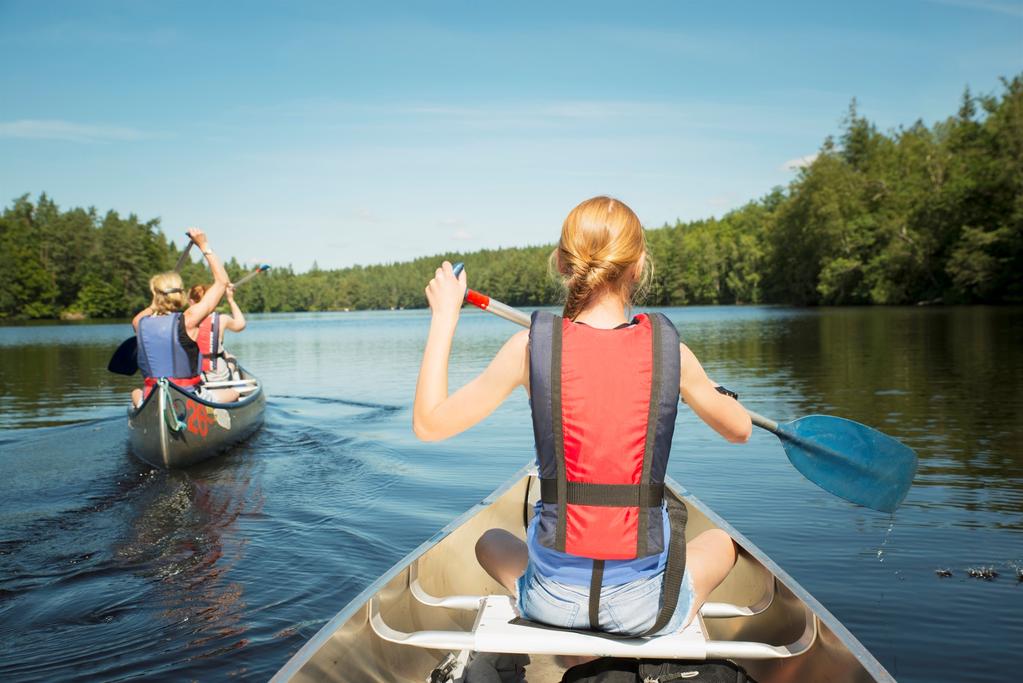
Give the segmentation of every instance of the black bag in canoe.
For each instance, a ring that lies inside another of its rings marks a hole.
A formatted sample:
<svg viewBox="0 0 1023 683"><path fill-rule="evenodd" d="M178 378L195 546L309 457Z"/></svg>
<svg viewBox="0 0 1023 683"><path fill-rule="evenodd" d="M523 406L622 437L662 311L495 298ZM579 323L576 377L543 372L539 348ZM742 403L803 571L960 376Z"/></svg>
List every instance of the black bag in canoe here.
<svg viewBox="0 0 1023 683"><path fill-rule="evenodd" d="M746 673L743 668L730 661L724 660L691 661L675 660L643 660L616 658L602 658L567 669L562 679L563 683L756 683Z"/></svg>

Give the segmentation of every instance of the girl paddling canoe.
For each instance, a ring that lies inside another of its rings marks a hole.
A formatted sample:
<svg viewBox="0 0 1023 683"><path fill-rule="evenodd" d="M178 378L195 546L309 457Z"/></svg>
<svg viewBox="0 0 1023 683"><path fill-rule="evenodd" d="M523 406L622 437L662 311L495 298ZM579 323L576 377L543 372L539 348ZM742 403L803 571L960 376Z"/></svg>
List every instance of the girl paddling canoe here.
<svg viewBox="0 0 1023 683"><path fill-rule="evenodd" d="M208 390L198 386L201 380L200 352L196 341L199 325L218 305L229 281L226 271L209 246L205 233L199 228L188 229L189 238L203 251L214 277L214 282L198 303L181 312L186 300L182 280L176 271L161 273L151 277L150 286L153 298L150 306L138 313L132 321L138 340L138 362L145 379L145 388L132 390L132 403L138 407L156 384L158 378L166 377L176 385L215 402L229 402L237 400L238 392L232 389Z"/></svg>
<svg viewBox="0 0 1023 683"><path fill-rule="evenodd" d="M223 315L215 311L208 316L200 323L196 340L202 357L202 381L206 383L230 381L237 366L237 359L223 348L224 331L241 332L246 328L246 318L234 298L234 284L227 284L225 295L232 313ZM190 306L198 305L212 285L196 284L189 291Z"/></svg>
<svg viewBox="0 0 1023 683"><path fill-rule="evenodd" d="M736 562L736 546L725 532L711 529L684 544L684 511L664 506L663 485L679 396L704 421L730 442L743 443L749 438L752 421L739 403L719 391L663 314L627 315L634 293L651 272L642 227L633 211L619 200L601 196L583 202L566 217L552 263L564 280L566 300L563 316L534 312L530 329L512 336L482 374L449 396L447 384L448 356L466 288L465 274L456 277L446 261L425 290L433 315L417 386L413 416L413 430L422 440L441 440L461 432L485 418L520 384L529 391L542 495L524 543L506 531L491 529L478 540L475 553L485 571L518 597L518 607L525 618L563 628L587 628L625 635L654 635L683 629Z"/></svg>

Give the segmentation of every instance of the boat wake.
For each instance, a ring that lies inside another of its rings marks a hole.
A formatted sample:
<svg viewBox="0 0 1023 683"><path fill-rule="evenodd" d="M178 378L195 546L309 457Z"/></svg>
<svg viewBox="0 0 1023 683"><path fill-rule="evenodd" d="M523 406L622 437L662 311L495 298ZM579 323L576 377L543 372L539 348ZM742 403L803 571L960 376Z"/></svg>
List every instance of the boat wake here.
<svg viewBox="0 0 1023 683"><path fill-rule="evenodd" d="M264 650L277 651L279 639L303 639L314 626L283 633L279 613L308 600L308 592L356 591L351 579L323 573L322 538L332 538L331 551L350 556L354 549L383 543L388 532L361 521L366 499L386 498L395 483L412 472L398 447L367 435L378 424L382 434L390 433L389 418L401 414L402 406L320 397L273 397L263 429L225 455L184 471L166 472L149 468L129 454L124 415L72 425L0 432L0 478L11 493L0 498L0 619L14 635L7 643L18 656L0 656L0 679L53 680L85 676L109 679L140 671L169 673L191 670L199 659L213 679L253 670L239 659L220 655L245 648L247 662ZM314 555L296 567L296 549L300 548Z"/></svg>

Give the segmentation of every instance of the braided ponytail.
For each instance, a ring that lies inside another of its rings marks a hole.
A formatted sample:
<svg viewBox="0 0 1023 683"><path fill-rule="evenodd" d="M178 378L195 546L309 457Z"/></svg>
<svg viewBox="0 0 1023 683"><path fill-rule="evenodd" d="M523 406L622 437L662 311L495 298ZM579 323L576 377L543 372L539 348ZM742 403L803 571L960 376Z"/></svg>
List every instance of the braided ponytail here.
<svg viewBox="0 0 1023 683"><path fill-rule="evenodd" d="M600 296L610 294L622 297L629 304L636 291L649 277L652 265L646 253L645 239L639 219L626 204L606 196L598 196L581 203L570 212L563 225L560 242L552 255L552 265L561 276L566 290L566 299L563 316L573 320ZM637 272L637 266L643 260L643 272Z"/></svg>

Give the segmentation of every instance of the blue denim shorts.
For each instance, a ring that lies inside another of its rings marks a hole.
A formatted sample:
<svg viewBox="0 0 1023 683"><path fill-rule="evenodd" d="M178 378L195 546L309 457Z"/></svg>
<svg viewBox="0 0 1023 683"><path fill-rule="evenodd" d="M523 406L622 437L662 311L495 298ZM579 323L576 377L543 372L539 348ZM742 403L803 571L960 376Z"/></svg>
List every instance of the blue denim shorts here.
<svg viewBox="0 0 1023 683"><path fill-rule="evenodd" d="M529 562L526 571L517 581L518 594L517 605L522 616L531 620L563 628L590 629L588 587L564 584L548 578L535 571L533 563ZM657 575L618 585L602 587L598 618L602 631L627 635L638 635L646 632L654 623L659 613L663 576L663 571ZM691 576L688 567L685 571L676 609L668 624L655 635L661 635L676 632L682 628L695 601L695 595Z"/></svg>

